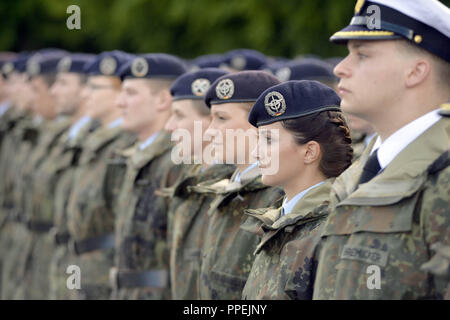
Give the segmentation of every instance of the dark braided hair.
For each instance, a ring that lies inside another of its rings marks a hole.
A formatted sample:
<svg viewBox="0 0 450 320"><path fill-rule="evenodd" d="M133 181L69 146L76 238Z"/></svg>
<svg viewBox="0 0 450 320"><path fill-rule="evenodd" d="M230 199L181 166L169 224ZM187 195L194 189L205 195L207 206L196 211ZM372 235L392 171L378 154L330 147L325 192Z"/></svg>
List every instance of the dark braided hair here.
<svg viewBox="0 0 450 320"><path fill-rule="evenodd" d="M295 142L301 145L311 141L316 141L320 146L322 155L320 160L319 167L321 171L327 178L339 176L344 170L350 166L353 158L353 149L351 145L352 141L350 136L350 132L342 112L338 111L323 111L300 117L281 121L282 126L293 134Z"/></svg>

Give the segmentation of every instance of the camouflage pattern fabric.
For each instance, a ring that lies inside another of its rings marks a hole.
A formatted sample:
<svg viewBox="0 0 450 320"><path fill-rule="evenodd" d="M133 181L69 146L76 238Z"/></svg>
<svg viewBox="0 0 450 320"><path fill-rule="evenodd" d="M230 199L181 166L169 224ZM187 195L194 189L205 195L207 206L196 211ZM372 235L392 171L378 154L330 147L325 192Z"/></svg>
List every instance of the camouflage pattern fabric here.
<svg viewBox="0 0 450 320"><path fill-rule="evenodd" d="M441 299L446 296L448 288L448 276L434 274L427 268L422 268L433 259L432 250L438 242L442 246L450 246L450 213L449 201L450 171L448 164L437 170L429 170L430 165L442 154L447 151L449 146L450 122L449 118L443 118L427 130L399 153L396 157L383 171L368 182L357 187L357 183L374 141L364 153L359 161L355 163L338 178L332 187L330 213L322 233L323 241L314 290L314 299Z"/></svg>

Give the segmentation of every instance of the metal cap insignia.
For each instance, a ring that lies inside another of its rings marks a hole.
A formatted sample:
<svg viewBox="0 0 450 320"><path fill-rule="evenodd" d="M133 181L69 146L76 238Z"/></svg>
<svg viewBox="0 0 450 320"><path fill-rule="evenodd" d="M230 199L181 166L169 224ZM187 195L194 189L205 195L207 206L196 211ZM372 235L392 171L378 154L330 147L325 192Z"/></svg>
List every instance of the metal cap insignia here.
<svg viewBox="0 0 450 320"><path fill-rule="evenodd" d="M117 66L117 64L116 60L112 57L106 57L101 60L99 68L102 74L107 75L113 75L116 70Z"/></svg>
<svg viewBox="0 0 450 320"><path fill-rule="evenodd" d="M265 97L264 103L266 110L268 114L274 117L277 117L285 113L286 109L286 105L285 100L282 94L276 91L273 91L268 93Z"/></svg>
<svg viewBox="0 0 450 320"><path fill-rule="evenodd" d="M143 77L146 75L147 75L149 68L147 61L143 58L139 57L134 60L131 66L131 71L134 76L139 77Z"/></svg>
<svg viewBox="0 0 450 320"><path fill-rule="evenodd" d="M210 81L207 79L201 78L199 78L192 82L191 87L192 93L197 96L204 96L210 86Z"/></svg>
<svg viewBox="0 0 450 320"><path fill-rule="evenodd" d="M217 84L216 89L216 93L217 97L224 100L229 99L233 96L234 92L234 84L232 80L230 79L223 79Z"/></svg>

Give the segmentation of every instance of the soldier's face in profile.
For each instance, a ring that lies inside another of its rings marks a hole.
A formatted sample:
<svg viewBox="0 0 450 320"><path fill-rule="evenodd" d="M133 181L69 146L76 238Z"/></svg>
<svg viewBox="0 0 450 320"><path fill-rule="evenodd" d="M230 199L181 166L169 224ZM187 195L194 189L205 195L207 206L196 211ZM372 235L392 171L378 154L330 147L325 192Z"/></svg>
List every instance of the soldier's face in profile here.
<svg viewBox="0 0 450 320"><path fill-rule="evenodd" d="M202 148L209 143L203 140L203 136L211 121L211 116L208 114L201 114L193 105L193 100L186 99L184 100L172 101L171 111L171 115L165 126L166 130L173 133L172 137L179 137L184 136L178 133L182 130L190 137L187 139L180 139L174 143L183 144L183 145L178 147L184 150L191 150L191 156L194 155L194 144L202 145ZM183 146L188 142L190 146Z"/></svg>
<svg viewBox="0 0 450 320"><path fill-rule="evenodd" d="M395 40L364 41L350 40L348 44L349 55L337 65L334 70L335 75L340 78L337 91L342 100L341 105L344 112L355 115L369 121L383 117L383 115L390 107L404 92L405 57L400 53Z"/></svg>
<svg viewBox="0 0 450 320"><path fill-rule="evenodd" d="M281 122L276 122L271 124L258 127L258 144L254 151L254 155L258 161L258 165L261 171L263 183L270 186L278 186L283 188L290 183L295 182L301 175L304 170L304 150L305 146L301 146L294 141L292 133L282 127Z"/></svg>
<svg viewBox="0 0 450 320"><path fill-rule="evenodd" d="M31 88L32 94L32 102L31 106L33 111L47 118L53 117L55 110L55 102L53 98L50 93L50 89L46 81L40 76L34 76L30 81Z"/></svg>
<svg viewBox="0 0 450 320"><path fill-rule="evenodd" d="M254 148L257 138L257 130L248 121L249 110L247 110L247 105L242 103L226 103L224 104L215 104L211 106L211 114L212 120L205 134L208 137L212 137L211 144L214 149L216 160L223 163L244 164L238 159L243 159L247 165L256 161L251 155L251 152Z"/></svg>
<svg viewBox="0 0 450 320"><path fill-rule="evenodd" d="M115 101L120 91L120 79L116 77L106 76L91 76L88 80L87 84L86 103L86 109L91 116L95 118L101 119L109 114L114 111Z"/></svg>
<svg viewBox="0 0 450 320"><path fill-rule="evenodd" d="M148 80L142 79L125 79L122 85L121 91L116 101L116 106L120 108L122 111L123 122L122 127L127 130L134 132L140 132L151 122L155 115L155 109L153 106L157 97L154 96L149 85Z"/></svg>
<svg viewBox="0 0 450 320"><path fill-rule="evenodd" d="M83 85L80 80L80 76L75 73L59 73L54 84L52 86L50 90L51 94L55 100L57 113L70 113L79 105L81 97L81 92Z"/></svg>
<svg viewBox="0 0 450 320"><path fill-rule="evenodd" d="M14 104L21 109L30 109L34 95L31 86L30 82L27 75L22 73L23 74L16 74L15 76L14 83L12 88L11 93L14 98Z"/></svg>

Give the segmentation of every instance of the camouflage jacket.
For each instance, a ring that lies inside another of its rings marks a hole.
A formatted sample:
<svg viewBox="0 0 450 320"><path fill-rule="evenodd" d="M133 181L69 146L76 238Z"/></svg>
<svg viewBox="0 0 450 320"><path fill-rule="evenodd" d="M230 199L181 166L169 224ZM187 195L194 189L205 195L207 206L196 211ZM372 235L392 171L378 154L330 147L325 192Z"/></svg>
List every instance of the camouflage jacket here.
<svg viewBox="0 0 450 320"><path fill-rule="evenodd" d="M171 148L170 135L162 130L151 145L143 150L139 150L137 145L127 161L127 168L115 210L116 221L115 226L115 266L110 273L113 290L112 299L170 299L170 289L168 281L169 275L169 249L167 245L167 215L168 203L167 199L156 195L155 191L172 185L176 181L181 166L175 166L171 160ZM155 286L135 285L124 279L137 274L145 274L151 278L148 283L155 283Z"/></svg>
<svg viewBox="0 0 450 320"><path fill-rule="evenodd" d="M255 218L257 222L256 224L249 218L241 228L261 235L261 240L255 251L256 257L243 292L243 299L257 300L266 300L271 299L275 300L294 299L299 300L312 299L314 277L317 264L317 253L319 247L321 227L328 213L329 196L333 179L328 179L324 184L308 192L294 207L292 212L280 218L281 208L275 209L266 209L246 210L247 214Z"/></svg>
<svg viewBox="0 0 450 320"><path fill-rule="evenodd" d="M33 174L46 158L56 144L59 138L70 126L70 119L66 117L47 122L40 135L37 143L30 154L22 169L22 173L20 179L21 183L19 188L17 190L17 201L24 212L29 212L32 210L31 201L33 190L32 178Z"/></svg>
<svg viewBox="0 0 450 320"><path fill-rule="evenodd" d="M68 168L77 164L83 148L86 137L99 127L98 121L92 121L82 128L74 140L69 139L69 131L64 132L60 137L57 143L51 150L50 154L41 164L34 173L32 179L33 183L32 204L32 210L28 213L27 221L32 223L47 224L52 225L55 221L55 228L62 227L65 229L57 232L67 232L66 227L66 217L58 216L59 212L55 212L54 205L55 193L57 189L57 185L60 179ZM60 188L57 192L69 192Z"/></svg>
<svg viewBox="0 0 450 320"><path fill-rule="evenodd" d="M200 183L212 184L222 179L229 178L235 169L233 165L216 165L206 168L204 172L201 172L201 166L194 165L190 169L188 173L171 188L171 204L169 213L172 218L172 238L170 252L170 276L172 292L172 299L183 300L189 299L192 300L199 298L200 253L204 242L203 238L206 231L208 219L207 211L213 198L210 194L193 192L192 187Z"/></svg>
<svg viewBox="0 0 450 320"><path fill-rule="evenodd" d="M322 245L314 290L314 299L406 299L443 298L447 290L449 275L435 275L424 268L431 258L432 247L437 243L448 247L450 243L450 210L449 203L450 169L447 163L429 166L449 149L450 119L444 117L428 129L399 153L383 171L368 182L357 186L357 182L374 143L374 139L359 160L337 178L332 188L330 203L330 212L322 232Z"/></svg>
<svg viewBox="0 0 450 320"><path fill-rule="evenodd" d="M74 170L74 177L72 190L68 202L67 212L68 222L68 227L71 237L75 240L81 240L114 232L114 218L113 214L106 206L103 192L105 175L107 165L106 160L114 150L128 147L136 141L135 136L124 132L120 127L114 128L102 127L93 132L86 140L78 165Z"/></svg>
<svg viewBox="0 0 450 320"><path fill-rule="evenodd" d="M258 236L247 231L240 229L240 225L248 218L244 214L244 209L267 207L273 206L278 207L281 203L284 192L278 188L270 188L262 183L258 168L256 167L241 176L241 182L232 182L238 171L236 170L231 179L225 179L210 185L201 184L195 188L196 192L212 193L215 197L211 203L208 212L208 226L204 237L201 258L200 287L200 299L241 299L242 291L253 263L254 257L253 253L259 241Z"/></svg>

